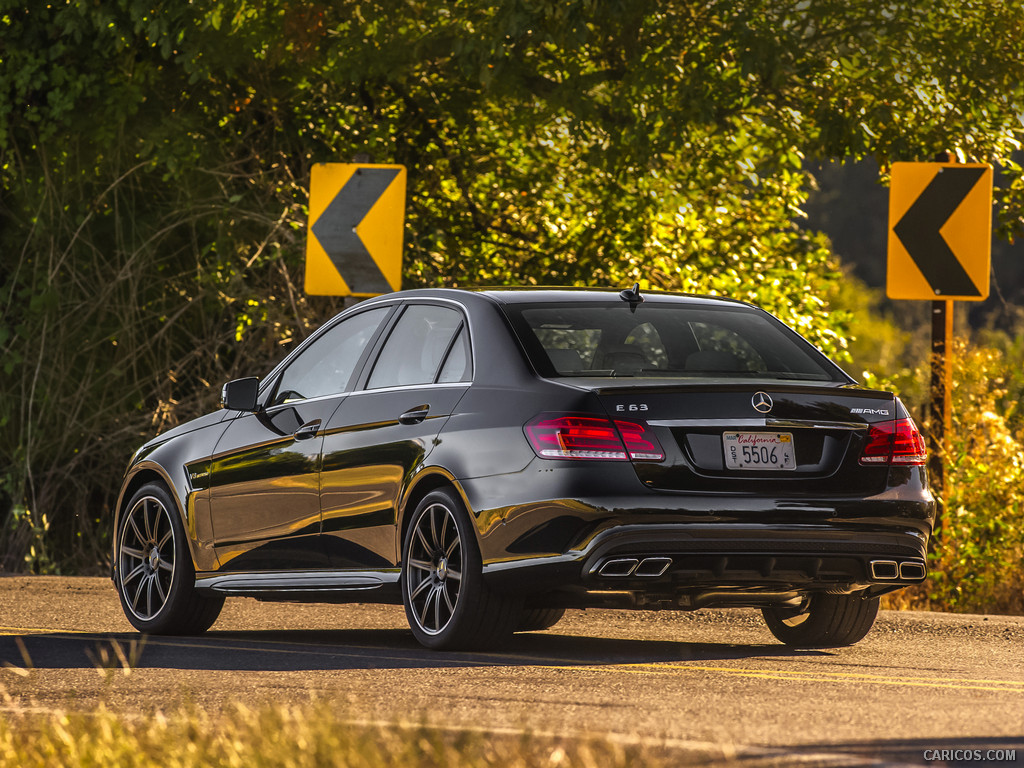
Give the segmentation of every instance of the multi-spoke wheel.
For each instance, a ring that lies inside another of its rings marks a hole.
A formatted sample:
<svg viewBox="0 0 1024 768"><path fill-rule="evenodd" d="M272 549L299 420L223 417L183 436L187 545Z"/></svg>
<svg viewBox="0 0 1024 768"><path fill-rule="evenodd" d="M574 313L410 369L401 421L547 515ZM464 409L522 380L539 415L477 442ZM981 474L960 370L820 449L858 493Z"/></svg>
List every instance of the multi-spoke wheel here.
<svg viewBox="0 0 1024 768"><path fill-rule="evenodd" d="M195 573L177 510L163 486L152 483L140 488L126 506L117 532L115 556L115 581L126 617L139 631L168 634L179 634L205 631L215 620L223 604L223 598L202 596L194 588Z"/></svg>
<svg viewBox="0 0 1024 768"><path fill-rule="evenodd" d="M146 496L138 499L125 515L120 540L118 564L121 586L126 598L126 607L137 618L144 621L151 620L164 608L170 592L175 563L174 530L168 510L159 500L152 496Z"/></svg>
<svg viewBox="0 0 1024 768"><path fill-rule="evenodd" d="M874 623L879 607L879 599L866 597L859 594L839 595L816 594L809 596L799 607L771 606L762 609L762 614L769 629L776 638L788 645L799 647L838 647L851 645L863 639Z"/></svg>
<svg viewBox="0 0 1024 768"><path fill-rule="evenodd" d="M427 495L416 507L406 533L403 554L402 590L407 617L416 639L427 647L438 649L485 647L496 644L512 633L519 615L519 604L515 599L493 592L483 581L481 559L472 526L461 502L450 489L441 489Z"/></svg>
<svg viewBox="0 0 1024 768"><path fill-rule="evenodd" d="M406 561L409 602L420 630L430 635L438 635L452 619L459 597L465 560L464 551L453 511L442 503L434 503L424 509L413 524L411 541Z"/></svg>

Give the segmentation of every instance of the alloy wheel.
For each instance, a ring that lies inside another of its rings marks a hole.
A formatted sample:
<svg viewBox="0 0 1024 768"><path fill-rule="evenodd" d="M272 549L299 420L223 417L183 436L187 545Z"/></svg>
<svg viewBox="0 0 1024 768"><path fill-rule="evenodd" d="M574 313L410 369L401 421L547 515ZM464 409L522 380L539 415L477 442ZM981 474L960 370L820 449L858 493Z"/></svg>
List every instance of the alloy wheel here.
<svg viewBox="0 0 1024 768"><path fill-rule="evenodd" d="M152 619L163 609L170 595L175 563L175 551L174 530L168 511L162 502L153 496L145 496L137 501L126 515L119 540L119 575L121 588L127 606L138 619L147 620Z"/></svg>
<svg viewBox="0 0 1024 768"><path fill-rule="evenodd" d="M424 509L414 522L406 567L407 592L413 618L426 634L435 635L443 631L454 615L461 590L464 565L463 548L453 511L443 504L434 503Z"/></svg>

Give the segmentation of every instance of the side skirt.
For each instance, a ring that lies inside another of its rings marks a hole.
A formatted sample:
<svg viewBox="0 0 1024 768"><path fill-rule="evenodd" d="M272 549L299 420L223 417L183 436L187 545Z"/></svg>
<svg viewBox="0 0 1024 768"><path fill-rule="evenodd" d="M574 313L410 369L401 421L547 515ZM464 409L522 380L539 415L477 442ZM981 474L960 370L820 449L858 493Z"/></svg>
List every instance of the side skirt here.
<svg viewBox="0 0 1024 768"><path fill-rule="evenodd" d="M196 589L206 592L226 596L246 596L265 601L342 603L356 602L369 603L395 603L401 601L400 569L374 571L324 570L296 572L292 571L273 572L205 573L196 574Z"/></svg>

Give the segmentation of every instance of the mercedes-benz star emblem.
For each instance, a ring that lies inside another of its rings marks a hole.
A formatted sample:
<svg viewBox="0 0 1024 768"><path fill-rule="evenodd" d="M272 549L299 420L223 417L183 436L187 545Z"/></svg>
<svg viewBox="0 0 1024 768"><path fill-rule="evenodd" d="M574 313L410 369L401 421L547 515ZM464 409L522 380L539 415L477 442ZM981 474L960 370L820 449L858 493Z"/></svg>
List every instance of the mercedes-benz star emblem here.
<svg viewBox="0 0 1024 768"><path fill-rule="evenodd" d="M766 392L758 391L753 396L751 401L754 409L761 413L767 413L773 408L773 402L771 397Z"/></svg>

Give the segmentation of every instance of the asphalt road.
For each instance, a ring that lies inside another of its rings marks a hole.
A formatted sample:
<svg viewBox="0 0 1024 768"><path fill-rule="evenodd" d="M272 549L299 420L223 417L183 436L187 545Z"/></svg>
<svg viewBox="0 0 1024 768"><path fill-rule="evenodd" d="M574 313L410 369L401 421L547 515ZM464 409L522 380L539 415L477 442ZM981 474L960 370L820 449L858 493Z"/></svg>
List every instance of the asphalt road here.
<svg viewBox="0 0 1024 768"><path fill-rule="evenodd" d="M592 610L571 612L550 631L521 635L502 653L435 653L417 646L398 607L265 604L243 598L230 599L214 628L202 637L142 639L124 619L111 582L99 578L3 577L0 588L0 710L90 709L100 704L135 712L174 707L189 700L213 711L232 702L333 700L351 721L429 723L445 727L560 734L608 734L617 739L665 745L678 752L681 762L730 759L745 765L807 763L826 765L895 764L1024 765L1024 618L883 611L868 638L852 648L821 651L793 650L776 643L754 610L665 613ZM960 760L930 761L934 750L959 751ZM1013 750L1015 760L994 759Z"/></svg>

